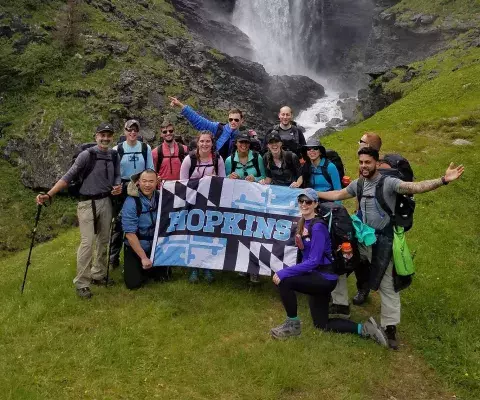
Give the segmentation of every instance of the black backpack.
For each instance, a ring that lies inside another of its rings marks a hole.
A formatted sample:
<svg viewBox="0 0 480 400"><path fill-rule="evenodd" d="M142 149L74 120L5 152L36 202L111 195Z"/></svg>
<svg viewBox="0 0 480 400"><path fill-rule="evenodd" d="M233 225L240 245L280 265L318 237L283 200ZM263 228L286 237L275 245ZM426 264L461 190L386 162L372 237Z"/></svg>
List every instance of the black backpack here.
<svg viewBox="0 0 480 400"><path fill-rule="evenodd" d="M145 165L147 165L147 160L148 148L147 144L142 141L141 144L141 152L130 152L126 154L131 154L133 155L138 154L142 154L142 155L144 159ZM125 142L120 142L117 146L117 150L120 160L122 159L125 154L124 148L123 147L123 143ZM136 168L135 161L134 159L134 168Z"/></svg>
<svg viewBox="0 0 480 400"><path fill-rule="evenodd" d="M309 236L311 236L311 230L314 224L318 222L325 224L330 234L332 250L331 257L335 273L339 275L345 274L349 274L355 270L358 265L360 259L357 240L356 241L355 232L351 218L347 210L343 205L332 202L324 202L319 204L317 211L318 215L311 223L309 229ZM343 256L341 246L345 242L350 242L353 252L353 257L347 261Z"/></svg>
<svg viewBox="0 0 480 400"><path fill-rule="evenodd" d="M71 166L73 165L80 154L81 153L86 150L89 152L89 159L85 168L81 174L76 179L69 183L68 189L68 194L73 197L80 197L80 190L85 180L90 174L93 170L98 159L97 154L92 148L98 144L94 142L89 143L84 143L78 146L77 147L72 157L70 165ZM113 162L115 167L118 161L118 153L112 149L112 156L111 160L106 160Z"/></svg>
<svg viewBox="0 0 480 400"><path fill-rule="evenodd" d="M191 166L190 164L189 174L188 174L190 178L192 175L197 165L198 159L197 161L197 156L196 151L191 151L189 154ZM206 165L204 166L205 168L213 166L214 168L215 174L219 175L218 174L218 162L220 155L216 151L215 154L213 164Z"/></svg>
<svg viewBox="0 0 480 400"><path fill-rule="evenodd" d="M156 172L158 173L160 170L160 168L164 158L178 158L182 163L186 155L185 154L185 150L182 143L177 143L178 147L178 154L177 156L173 155L168 155L166 157L163 153L162 149L163 145L162 144L157 147L157 155Z"/></svg>
<svg viewBox="0 0 480 400"><path fill-rule="evenodd" d="M389 214L389 216L394 225L403 227L405 231L410 230L413 225L413 218L416 204L413 195L400 194L397 192L395 210L391 210L385 200L383 191L384 183L386 177L394 177L407 182L413 182L414 178L414 174L409 162L405 158L398 154L387 154L381 161L389 165L392 168L379 168L381 177L376 187L375 197L382 209ZM357 183L357 197L359 204L363 194L364 182L364 178L360 177Z"/></svg>

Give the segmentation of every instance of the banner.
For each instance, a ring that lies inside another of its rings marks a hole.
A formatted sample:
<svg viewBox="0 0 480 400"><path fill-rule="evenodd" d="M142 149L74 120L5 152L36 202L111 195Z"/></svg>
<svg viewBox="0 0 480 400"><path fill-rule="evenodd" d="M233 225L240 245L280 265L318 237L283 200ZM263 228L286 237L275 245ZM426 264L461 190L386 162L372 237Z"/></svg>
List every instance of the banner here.
<svg viewBox="0 0 480 400"><path fill-rule="evenodd" d="M166 181L161 188L154 240L151 257L154 266L178 266L253 273L267 275L296 263L297 250L294 239L299 212L297 200L300 190L281 186L265 185L239 180L208 176L198 180Z"/></svg>

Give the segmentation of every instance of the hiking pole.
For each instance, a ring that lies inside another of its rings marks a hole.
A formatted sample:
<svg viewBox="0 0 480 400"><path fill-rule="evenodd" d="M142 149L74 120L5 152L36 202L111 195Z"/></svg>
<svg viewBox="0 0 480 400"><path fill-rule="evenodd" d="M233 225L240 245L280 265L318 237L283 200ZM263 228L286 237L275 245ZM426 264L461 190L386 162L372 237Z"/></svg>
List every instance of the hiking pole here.
<svg viewBox="0 0 480 400"><path fill-rule="evenodd" d="M36 214L34 227L32 231L32 238L27 261L24 276L22 285L21 290L21 294L23 294L27 276L29 266L30 266L31 255L34 244L35 237L38 224L40 217L42 206L40 203L37 207L37 212Z"/></svg>
<svg viewBox="0 0 480 400"><path fill-rule="evenodd" d="M109 274L110 262L111 253L112 241L114 226L115 228L116 219L114 216L111 221L110 230L109 245L108 250L107 269L106 279L105 283L105 287L108 287Z"/></svg>

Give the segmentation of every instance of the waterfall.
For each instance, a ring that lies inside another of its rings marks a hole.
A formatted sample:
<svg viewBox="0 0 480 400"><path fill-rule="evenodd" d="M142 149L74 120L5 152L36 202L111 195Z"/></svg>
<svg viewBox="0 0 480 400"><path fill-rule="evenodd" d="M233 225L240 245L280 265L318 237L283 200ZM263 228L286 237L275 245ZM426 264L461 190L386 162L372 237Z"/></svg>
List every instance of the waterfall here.
<svg viewBox="0 0 480 400"><path fill-rule="evenodd" d="M301 33L304 29L304 6L305 0L237 0L231 22L248 35L254 49L254 60L262 64L270 74L284 74L291 75L295 74L312 75L312 71L308 67L305 60L304 45ZM314 4L320 0L311 0Z"/></svg>

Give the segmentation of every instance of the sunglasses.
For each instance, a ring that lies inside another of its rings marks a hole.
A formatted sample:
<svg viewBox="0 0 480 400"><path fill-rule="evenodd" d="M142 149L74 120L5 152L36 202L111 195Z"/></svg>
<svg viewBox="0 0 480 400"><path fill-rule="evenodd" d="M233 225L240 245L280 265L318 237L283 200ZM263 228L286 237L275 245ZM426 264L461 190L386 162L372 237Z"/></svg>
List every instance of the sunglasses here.
<svg viewBox="0 0 480 400"><path fill-rule="evenodd" d="M132 128L126 129L128 128L124 129L128 132L133 132L138 133L138 130L134 128Z"/></svg>
<svg viewBox="0 0 480 400"><path fill-rule="evenodd" d="M313 201L308 199L299 199L298 202L300 204L312 205L313 203Z"/></svg>
<svg viewBox="0 0 480 400"><path fill-rule="evenodd" d="M361 139L360 139L358 143L359 144L369 144L367 142Z"/></svg>
<svg viewBox="0 0 480 400"><path fill-rule="evenodd" d="M240 120L241 119L235 118L228 118L229 123L230 122L234 121L238 123Z"/></svg>
<svg viewBox="0 0 480 400"><path fill-rule="evenodd" d="M318 146L314 146L316 147L310 147L306 150L309 151L313 150L315 151L319 151L320 149L320 147Z"/></svg>
<svg viewBox="0 0 480 400"><path fill-rule="evenodd" d="M167 130L162 130L162 133L165 134L168 132L168 133L172 133L175 131L173 129L169 129Z"/></svg>

